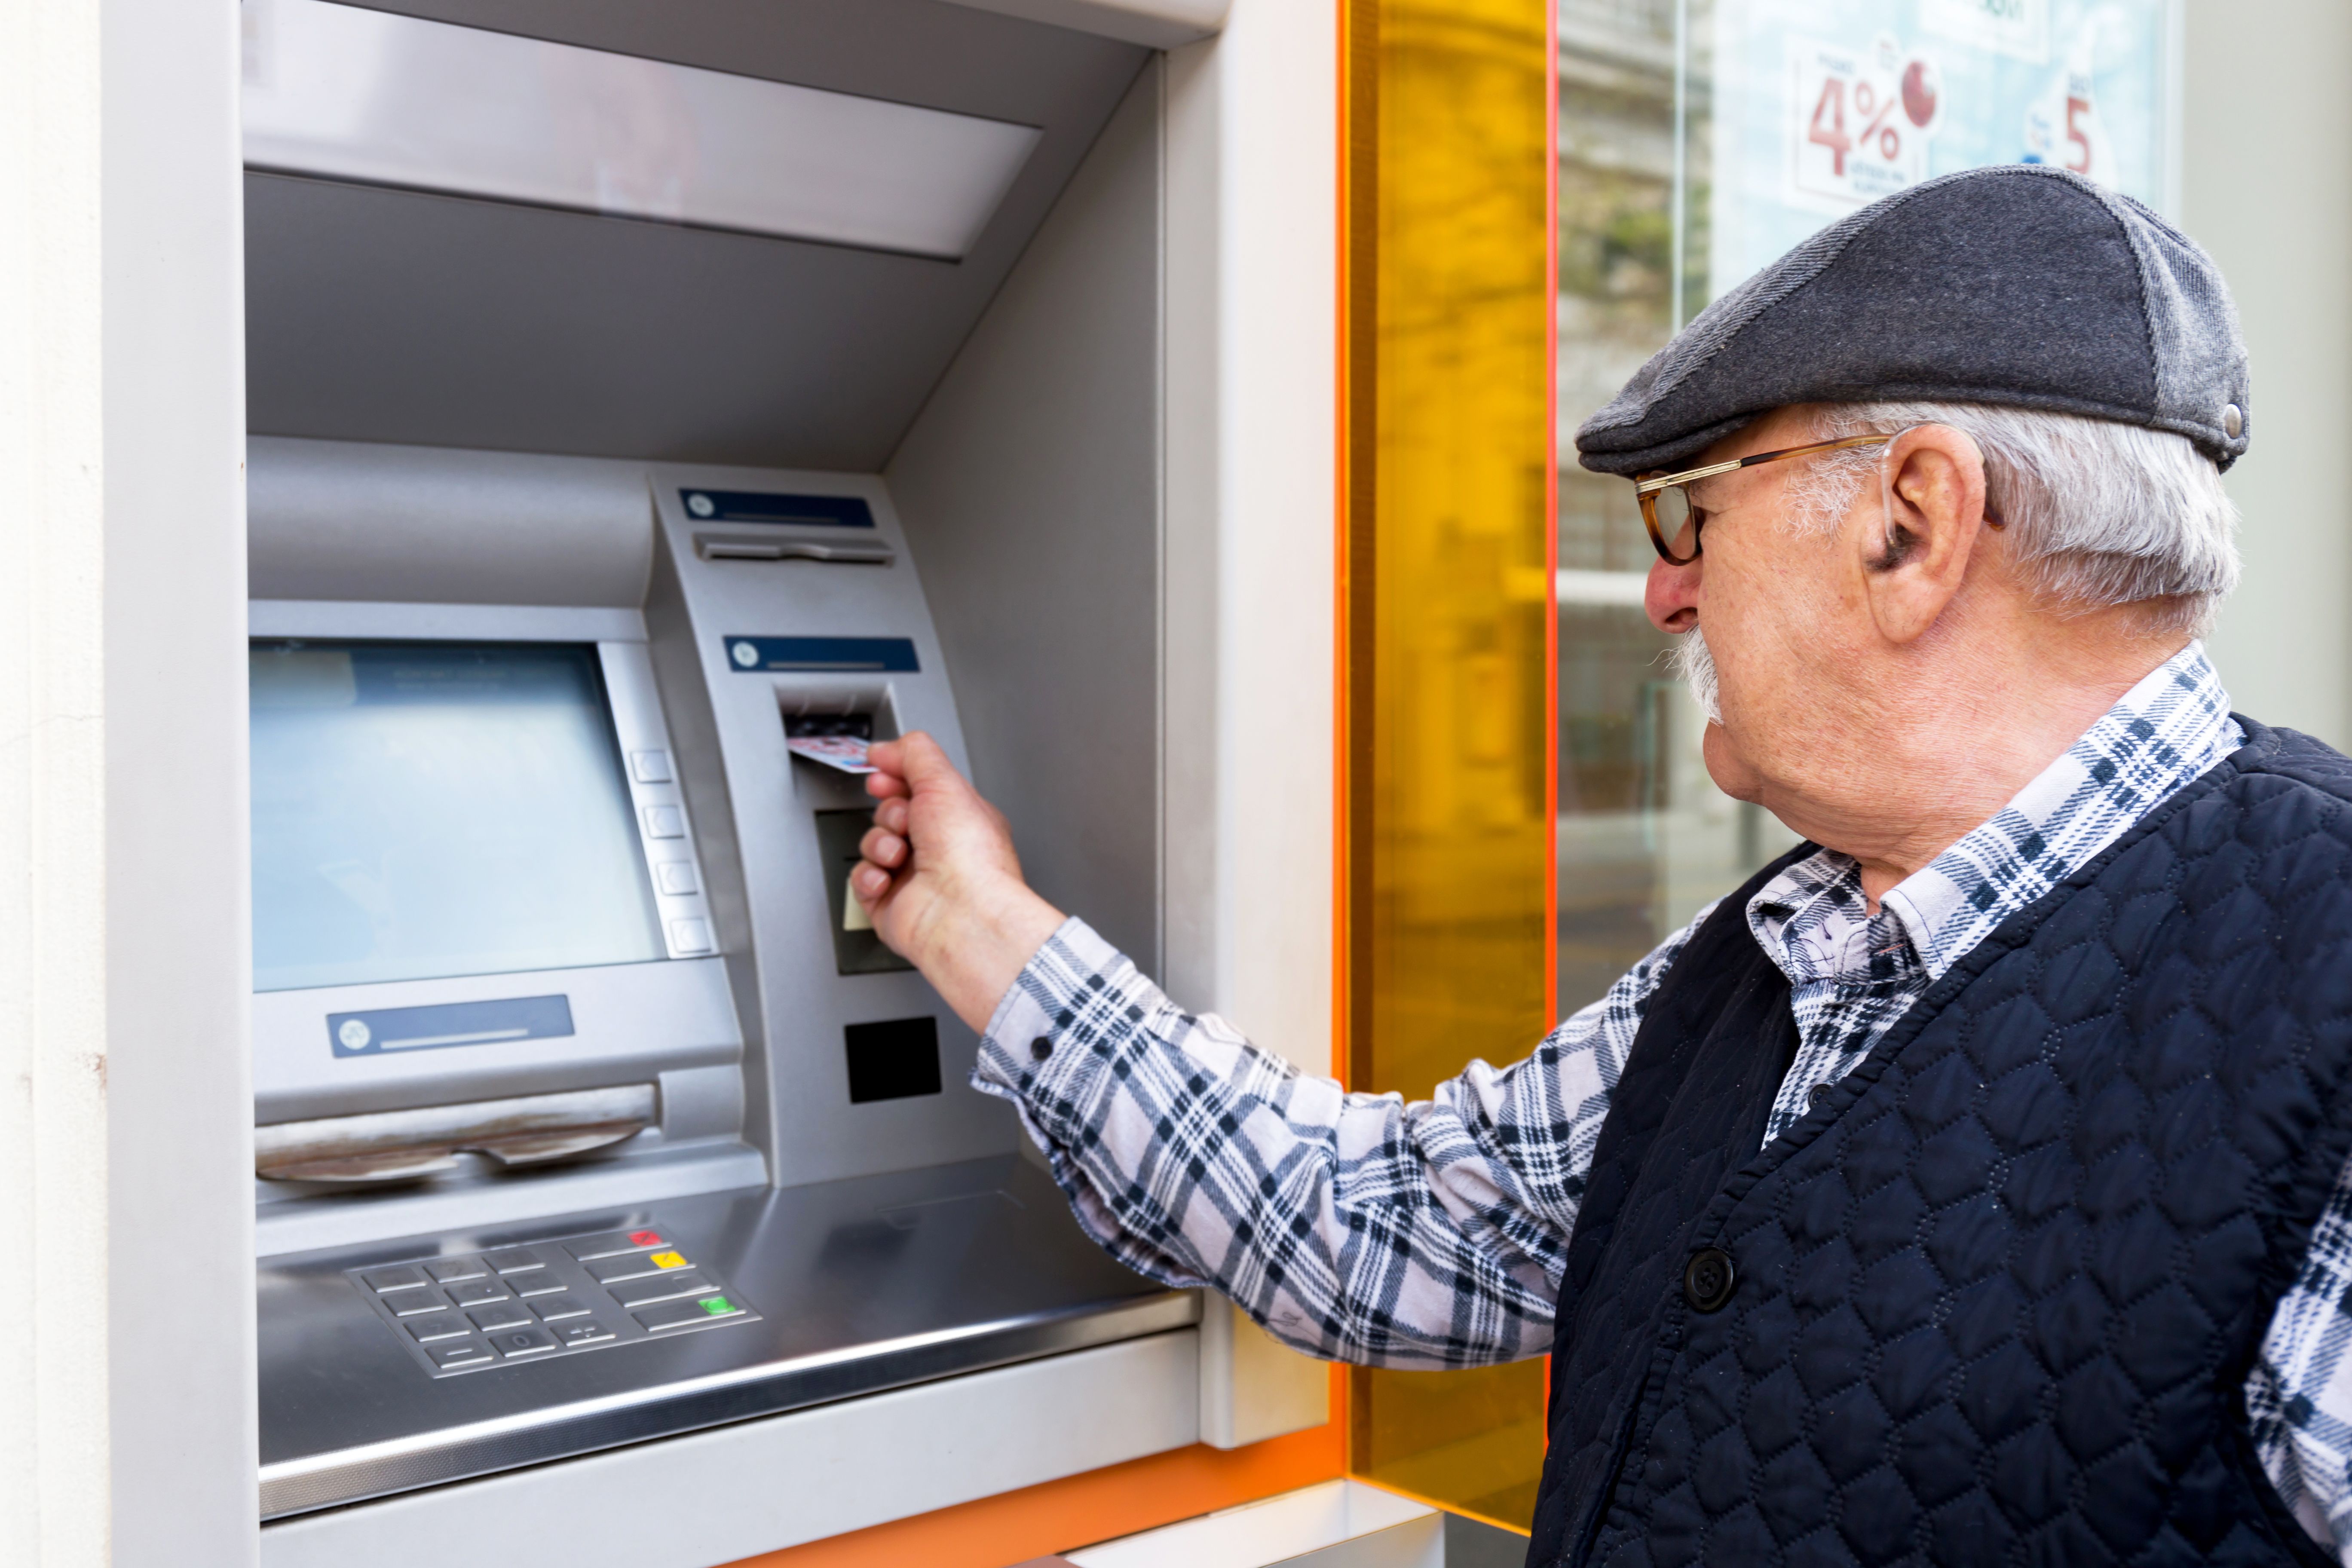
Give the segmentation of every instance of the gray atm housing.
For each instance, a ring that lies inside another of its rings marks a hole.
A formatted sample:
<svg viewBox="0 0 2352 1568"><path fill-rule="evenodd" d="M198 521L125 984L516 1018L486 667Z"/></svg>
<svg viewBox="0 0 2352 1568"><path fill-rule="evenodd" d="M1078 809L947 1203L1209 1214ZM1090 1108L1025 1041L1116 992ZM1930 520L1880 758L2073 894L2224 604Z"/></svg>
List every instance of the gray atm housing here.
<svg viewBox="0 0 2352 1568"><path fill-rule="evenodd" d="M1035 884L1150 966L1160 950L1160 68L1144 49L928 0L705 5L678 24L672 9L481 3L388 8L1042 124L1046 135L971 256L958 264L263 174L248 176L252 632L258 638L593 644L623 755L668 758L629 773L633 808L683 812L645 839L648 866L689 865L656 891L668 956L639 964L260 994L256 999L256 1124L269 1130L649 1084L654 1121L635 1138L571 1160L509 1169L471 1153L443 1173L373 1189L260 1182L263 1517L284 1517L1068 1350L1171 1332L1198 1321L1198 1301L1119 1269L1085 1242L1002 1104L966 1087L976 1040L910 970L841 971L837 860L826 860L819 816L866 804L856 782L789 753L785 721L797 712L861 712L879 735L928 730L1008 813ZM753 1310L683 1337L434 1376L352 1273L634 1227L661 1232ZM362 1057L331 1053L329 1014L565 994L574 1034ZM854 1098L849 1028L917 1018L936 1026L939 1089ZM858 499L875 521L845 559L839 527L698 520L683 498L691 489ZM903 639L912 658L875 668L744 668L734 639Z"/></svg>

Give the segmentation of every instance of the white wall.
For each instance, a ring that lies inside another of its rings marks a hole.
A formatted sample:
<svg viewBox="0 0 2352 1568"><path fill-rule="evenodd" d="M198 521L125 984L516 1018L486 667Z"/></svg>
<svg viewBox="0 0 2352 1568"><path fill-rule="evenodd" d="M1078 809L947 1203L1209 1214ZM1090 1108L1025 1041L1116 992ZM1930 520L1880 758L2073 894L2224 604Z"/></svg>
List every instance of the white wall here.
<svg viewBox="0 0 2352 1568"><path fill-rule="evenodd" d="M256 1554L247 998L241 321L236 6L171 0L19 0L0 11L0 1203L16 1228L22 1294L0 1360L0 1559L13 1564L242 1564Z"/></svg>
<svg viewBox="0 0 2352 1568"><path fill-rule="evenodd" d="M105 1068L103 658L100 652L103 524L99 189L100 46L96 9L62 0L30 0L0 11L0 1202L41 1267L22 1278L21 1331L0 1339L0 1561L31 1564L103 1563L107 1543Z"/></svg>
<svg viewBox="0 0 2352 1568"><path fill-rule="evenodd" d="M2343 458L2352 421L2352 102L2342 88L2352 68L2352 6L2340 0L2188 0L2181 224L2221 264L2241 311L2252 364L2252 447L2226 480L2243 514L2244 579L2209 644L2237 709L2265 722L2305 730L2342 750L2352 743L2352 486Z"/></svg>

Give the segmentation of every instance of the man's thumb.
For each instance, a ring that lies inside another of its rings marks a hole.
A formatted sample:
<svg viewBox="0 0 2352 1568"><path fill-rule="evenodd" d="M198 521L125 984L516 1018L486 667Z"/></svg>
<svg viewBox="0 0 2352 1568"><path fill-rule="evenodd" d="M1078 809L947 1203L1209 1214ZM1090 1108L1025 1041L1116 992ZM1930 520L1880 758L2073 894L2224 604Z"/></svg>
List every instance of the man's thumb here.
<svg viewBox="0 0 2352 1568"><path fill-rule="evenodd" d="M901 773L914 792L960 786L963 781L940 745L925 731L914 731L903 736L899 743L898 760Z"/></svg>

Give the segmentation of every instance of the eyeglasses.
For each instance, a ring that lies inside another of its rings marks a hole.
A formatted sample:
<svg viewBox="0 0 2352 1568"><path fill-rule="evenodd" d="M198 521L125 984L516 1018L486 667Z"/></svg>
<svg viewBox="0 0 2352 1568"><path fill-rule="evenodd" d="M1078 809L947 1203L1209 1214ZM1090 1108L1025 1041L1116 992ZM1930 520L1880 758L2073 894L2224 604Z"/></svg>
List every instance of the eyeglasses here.
<svg viewBox="0 0 2352 1568"><path fill-rule="evenodd" d="M1701 552L1700 533L1707 518L1692 501L1688 487L1707 479L1748 468L1822 452L1891 443L1898 437L1892 435L1865 435L1762 453L1685 471L1637 477L1637 498L1647 532L1659 556L1669 564L1683 565L1696 560ZM1688 554L1676 554L1674 548L1686 526L1691 531Z"/></svg>

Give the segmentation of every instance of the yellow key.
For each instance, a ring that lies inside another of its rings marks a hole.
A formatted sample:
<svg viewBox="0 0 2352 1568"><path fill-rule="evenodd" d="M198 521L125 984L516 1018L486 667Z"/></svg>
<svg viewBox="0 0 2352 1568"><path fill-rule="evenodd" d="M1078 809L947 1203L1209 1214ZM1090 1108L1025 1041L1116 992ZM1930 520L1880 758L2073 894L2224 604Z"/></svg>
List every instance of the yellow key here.
<svg viewBox="0 0 2352 1568"><path fill-rule="evenodd" d="M665 1251L652 1254L649 1259L657 1268L669 1269L688 1267L688 1261L680 1253L674 1251Z"/></svg>

